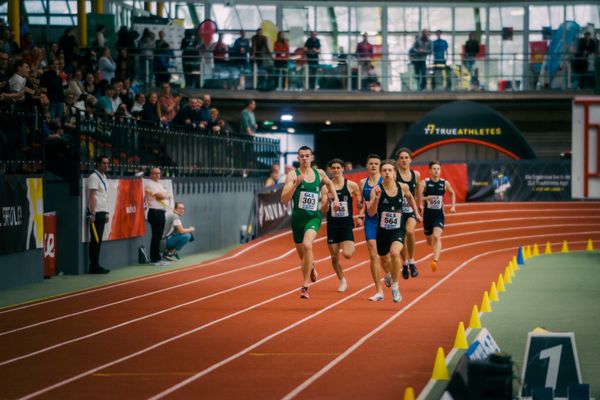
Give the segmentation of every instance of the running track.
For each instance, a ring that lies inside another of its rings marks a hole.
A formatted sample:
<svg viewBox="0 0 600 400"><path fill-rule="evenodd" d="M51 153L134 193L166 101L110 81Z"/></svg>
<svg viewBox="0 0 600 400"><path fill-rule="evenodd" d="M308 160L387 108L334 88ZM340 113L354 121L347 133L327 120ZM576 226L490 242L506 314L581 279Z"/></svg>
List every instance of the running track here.
<svg viewBox="0 0 600 400"><path fill-rule="evenodd" d="M500 203L458 204L456 215L448 215L440 266L436 274L429 270L430 253L421 229L417 230L416 256L420 277L400 282L403 302L393 303L388 289L383 302L374 303L366 300L374 293L362 229L354 230L358 248L352 260L342 260L349 286L346 293L336 292L338 282L330 265L323 228L315 245L319 281L311 287L311 300L299 300L300 269L289 231L251 242L214 261L33 303L0 310L0 398L173 399L209 398L224 399L254 398L267 399L296 398L399 399L408 385L418 394L429 380L437 346L443 346L446 354L451 350L458 321L468 323L473 304L480 304L483 293L503 270L519 245L553 243L555 252L566 239L572 249L581 249L591 237L597 247L600 240L600 203L571 202L567 203Z"/></svg>

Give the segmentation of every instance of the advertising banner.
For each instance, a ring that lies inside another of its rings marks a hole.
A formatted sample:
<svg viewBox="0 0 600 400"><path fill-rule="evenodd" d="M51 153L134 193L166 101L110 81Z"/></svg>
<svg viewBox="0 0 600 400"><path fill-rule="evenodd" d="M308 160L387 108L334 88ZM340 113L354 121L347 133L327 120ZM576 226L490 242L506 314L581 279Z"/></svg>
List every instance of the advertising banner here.
<svg viewBox="0 0 600 400"><path fill-rule="evenodd" d="M529 161L511 162L507 161L494 163L469 163L468 168L469 187L466 201L565 201L571 199L571 161L551 161L543 162L539 161L533 162Z"/></svg>
<svg viewBox="0 0 600 400"><path fill-rule="evenodd" d="M20 176L0 175L0 238L0 254L18 252L31 249L42 248L43 242L43 194L41 178L27 178Z"/></svg>
<svg viewBox="0 0 600 400"><path fill-rule="evenodd" d="M145 235L144 192L142 179L108 179L107 183L109 199L109 220L104 229L102 241L122 239ZM89 233L87 215L88 196L87 179L84 179L84 183L82 186L82 211L82 242L89 242Z"/></svg>
<svg viewBox="0 0 600 400"><path fill-rule="evenodd" d="M44 239L43 243L44 253L44 277L47 278L56 275L57 258L56 257L56 232L57 224L56 226L57 218L55 212L43 213L44 229Z"/></svg>
<svg viewBox="0 0 600 400"><path fill-rule="evenodd" d="M260 236L277 231L281 229L290 229L292 206L292 200L286 204L281 204L281 194L284 184L279 184L262 189L256 190L256 196L255 209L257 220L256 235Z"/></svg>

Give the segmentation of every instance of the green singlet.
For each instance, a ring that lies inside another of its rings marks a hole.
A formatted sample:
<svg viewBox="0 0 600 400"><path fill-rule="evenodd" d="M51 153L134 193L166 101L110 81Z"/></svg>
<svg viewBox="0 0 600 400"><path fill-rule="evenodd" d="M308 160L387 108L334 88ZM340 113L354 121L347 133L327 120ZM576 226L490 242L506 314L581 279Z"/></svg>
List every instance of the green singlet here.
<svg viewBox="0 0 600 400"><path fill-rule="evenodd" d="M320 192L321 180L319 174L315 168L311 168L315 176L315 180L312 182L303 181L295 190L293 198L292 220L291 225L294 242L298 244L303 242L304 234L308 229L312 229L318 232L321 224L320 197ZM299 169L295 169L296 176L300 175Z"/></svg>

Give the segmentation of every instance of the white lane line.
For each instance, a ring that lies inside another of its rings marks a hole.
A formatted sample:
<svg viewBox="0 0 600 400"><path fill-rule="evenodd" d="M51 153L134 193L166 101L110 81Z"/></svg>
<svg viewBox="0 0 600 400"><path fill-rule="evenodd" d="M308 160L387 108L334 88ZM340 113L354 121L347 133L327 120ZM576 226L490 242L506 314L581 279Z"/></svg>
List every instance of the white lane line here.
<svg viewBox="0 0 600 400"><path fill-rule="evenodd" d="M356 342L345 351L314 374L282 398L282 400L289 400L293 398L304 390L322 376L341 362L370 338L379 332L420 301L434 290L467 265L481 257L487 256L496 253L517 249L519 246L512 246L501 249L489 251L472 257L458 266L420 295L377 327ZM569 235L569 233L556 233L558 234L541 235L496 239L495 242L502 241L528 239L535 237L562 236ZM600 233L600 231L590 231L592 232L574 233L572 235L591 234ZM186 381L190 381L189 377Z"/></svg>
<svg viewBox="0 0 600 400"><path fill-rule="evenodd" d="M285 231L265 239L260 239L255 243L248 246L236 253L224 258L221 258L196 265L185 267L171 271L133 279L117 283L109 284L93 289L81 291L66 295L61 295L45 300L22 305L4 310L0 309L0 315L47 304L101 291L136 283L156 278L180 273L213 265L222 262L234 259L254 248L271 241L289 234L289 230ZM594 211L594 209L586 208L560 208L556 209L500 209L489 211L458 212L459 215L494 213L505 211L559 212L564 211ZM544 204L565 204L556 202L544 202ZM484 203L497 206L504 203ZM566 202L566 204L582 204L578 202ZM325 240L325 236L317 239L316 241ZM461 203L461 207L472 203ZM353 230L362 230L362 226ZM530 203L521 203L524 204L532 204ZM454 223L449 226L458 224Z"/></svg>
<svg viewBox="0 0 600 400"><path fill-rule="evenodd" d="M122 357L118 359L94 368L82 373L22 397L21 400L29 399L35 397L52 390L60 387L111 366L135 357L182 338L205 329L209 327L232 318L289 295L298 293L298 288L293 289L271 298L246 308L227 315L223 317L204 324L193 329L164 340L153 345L140 350L136 352ZM343 270L350 271L370 262L368 261L363 261ZM319 282L337 276L333 273L320 279ZM373 283L365 288L366 289L373 286Z"/></svg>
<svg viewBox="0 0 600 400"><path fill-rule="evenodd" d="M6 335L54 322L91 312L100 310L106 308L160 293L204 281L220 277L248 269L254 268L260 265L286 257L296 250L289 250L289 251L277 257L247 266L197 279L165 288L113 302L87 309L53 318L6 331L0 333L0 337ZM529 229L557 227L587 226L590 224L564 224L562 225L544 225L508 228L502 228L503 231ZM445 239L475 234L495 232L499 229L490 229L484 230L466 232L455 234L446 235ZM331 258L328 256L314 261L321 262ZM425 240L415 241L415 245L424 243ZM358 241L357 246L366 243L363 241ZM420 227L417 231L422 230ZM531 220L529 217L525 219Z"/></svg>
<svg viewBox="0 0 600 400"><path fill-rule="evenodd" d="M425 400L430 393L433 389L438 380L430 379L419 394L415 400ZM445 359L446 365L450 365L449 364L456 353L458 352L456 348L453 348L448 354ZM584 240L585 241L578 241L570 242L573 244L584 244L588 242ZM467 338L471 331L471 327L465 330L465 334ZM561 245L563 242L555 242L550 244L553 246L556 245ZM481 318L484 313L479 311L479 317Z"/></svg>
<svg viewBox="0 0 600 400"><path fill-rule="evenodd" d="M285 293L229 315L188 331L169 338L131 354L124 356L118 359L94 368L72 377L61 381L55 384L26 395L21 399L29 399L37 396L82 378L103 369L127 360L194 333L225 320L233 317L260 306L292 293L297 292L297 288ZM441 251L448 251L469 246L475 246L487 243L490 241L481 241L452 247ZM542 237L562 235L565 236L572 235L600 233L600 231L592 231L588 232L566 233L560 233L548 235L538 235ZM495 241L503 241L525 239L537 236L523 236L521 237L515 237L500 239ZM370 261L366 260L348 269L356 268L364 264L366 264ZM372 283L359 290L361 292L373 286ZM338 304L351 298L348 296L334 304ZM417 261L418 262L430 257L429 255ZM209 367L212 370L217 369L213 366ZM236 358L244 354L240 352ZM235 360L230 357L228 362ZM330 274L326 279L336 274ZM225 365L222 360L220 366ZM322 313L323 309L316 313ZM270 334L270 338L276 337ZM357 295L356 291L352 296ZM203 374L202 370L199 374Z"/></svg>

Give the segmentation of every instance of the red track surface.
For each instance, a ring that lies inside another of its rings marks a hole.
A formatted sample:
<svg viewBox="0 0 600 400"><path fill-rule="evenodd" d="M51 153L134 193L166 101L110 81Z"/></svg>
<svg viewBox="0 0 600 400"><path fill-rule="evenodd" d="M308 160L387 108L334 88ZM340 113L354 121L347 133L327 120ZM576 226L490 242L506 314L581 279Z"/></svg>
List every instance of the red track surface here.
<svg viewBox="0 0 600 400"><path fill-rule="evenodd" d="M355 231L358 247L353 259L343 261L349 286L346 293L337 293L337 280L330 267L325 239L318 240L314 248L321 279L311 288L311 300L299 300L300 269L289 232L250 243L215 261L28 305L0 310L0 398L84 398L88 399L201 398L290 398L399 399L407 386L413 386L418 394L429 380L437 346L443 346L447 354L451 349L459 320L468 323L473 304L480 304L483 292L499 276L520 245L554 243L554 252L565 239L577 250L590 237L597 244L600 239L600 203L489 203L458 205L458 214L448 215L440 267L436 273L429 271L430 249L426 246L421 228L417 232L416 256L421 274L417 279L399 282L404 299L396 305L387 291L384 302L373 303L366 300L373 292L362 228Z"/></svg>

